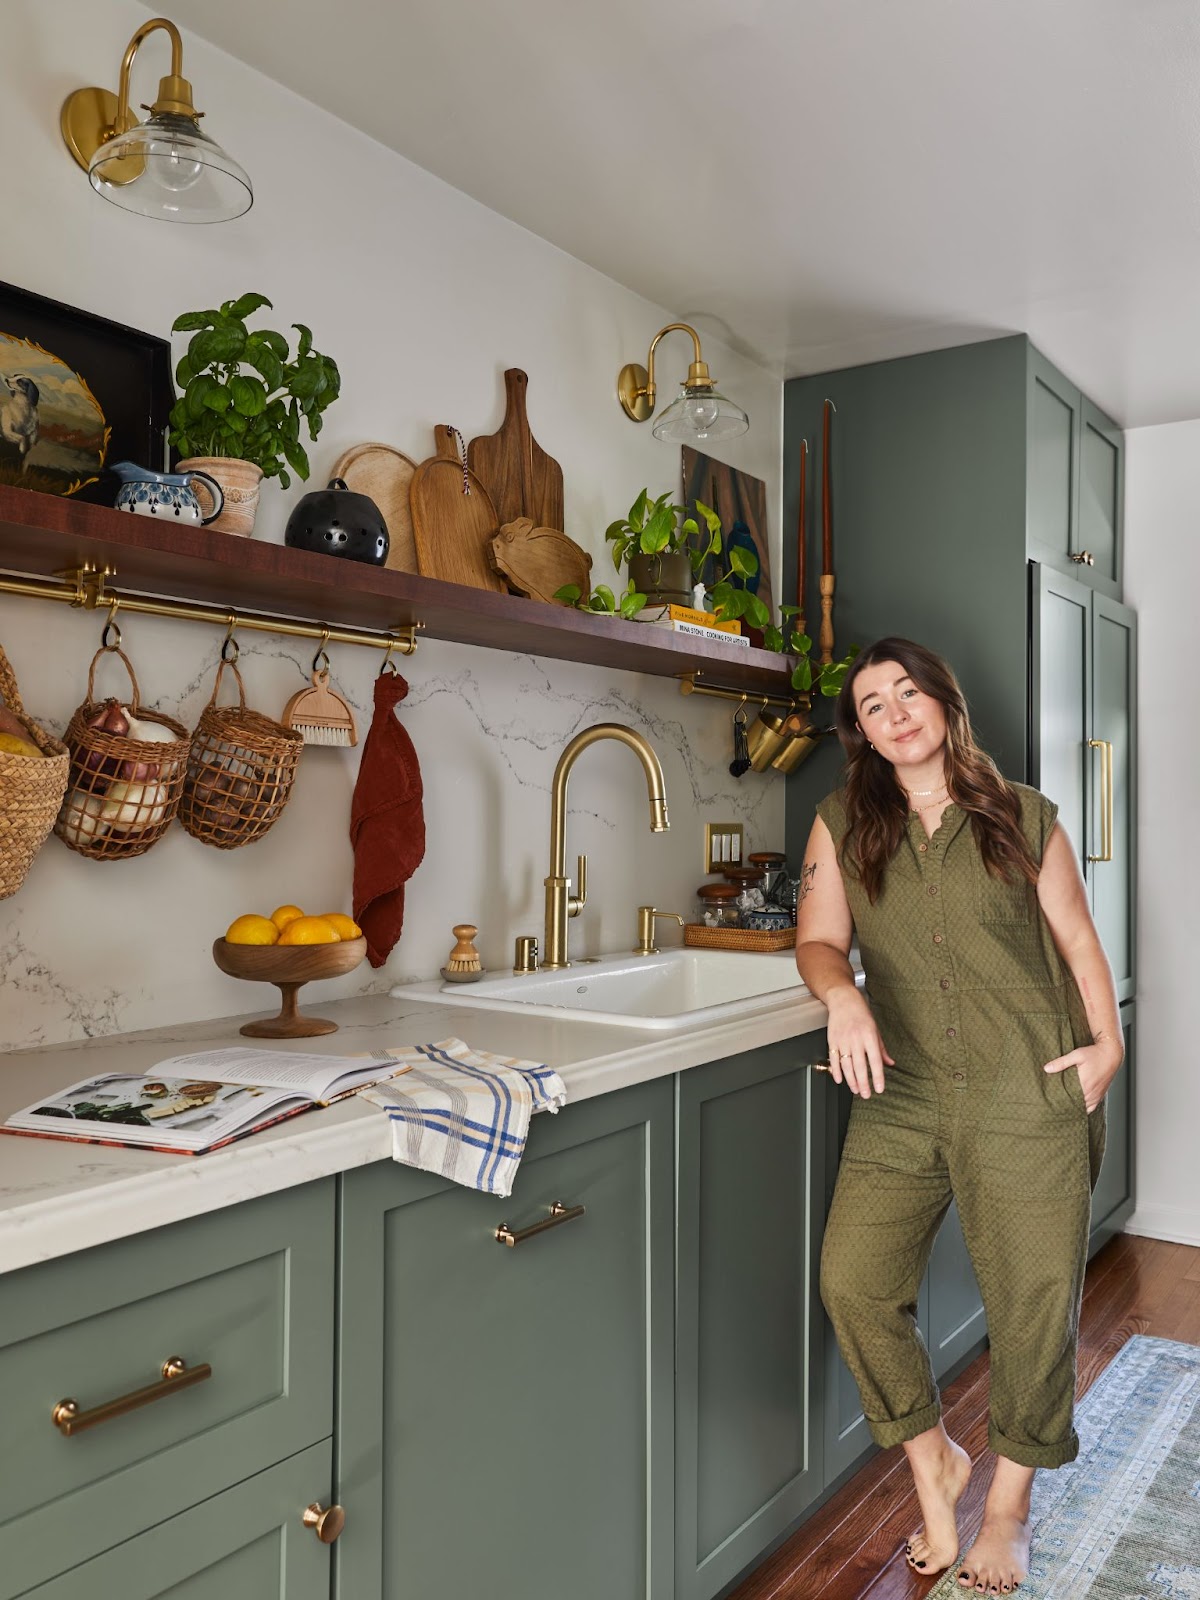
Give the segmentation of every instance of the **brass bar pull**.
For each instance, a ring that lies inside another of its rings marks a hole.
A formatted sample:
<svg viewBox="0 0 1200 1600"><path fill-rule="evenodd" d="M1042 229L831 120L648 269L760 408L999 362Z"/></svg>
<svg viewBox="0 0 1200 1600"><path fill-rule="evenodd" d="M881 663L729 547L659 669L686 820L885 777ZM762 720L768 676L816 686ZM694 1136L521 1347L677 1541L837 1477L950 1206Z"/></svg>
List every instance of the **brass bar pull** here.
<svg viewBox="0 0 1200 1600"><path fill-rule="evenodd" d="M831 1072L831 1066L829 1062L814 1062L810 1064L812 1071Z"/></svg>
<svg viewBox="0 0 1200 1600"><path fill-rule="evenodd" d="M140 1407L211 1378L212 1368L207 1362L188 1368L181 1357L172 1357L163 1363L161 1380L86 1411L81 1412L75 1399L63 1399L52 1408L52 1420L62 1434L68 1437L92 1427L126 1414Z"/></svg>
<svg viewBox="0 0 1200 1600"><path fill-rule="evenodd" d="M1089 854L1087 859L1092 862L1111 862L1113 858L1115 805L1114 800L1114 757L1112 741L1090 737L1087 744L1101 751L1101 850L1099 854Z"/></svg>
<svg viewBox="0 0 1200 1600"><path fill-rule="evenodd" d="M538 1222L524 1229L513 1232L506 1223L502 1223L494 1230L497 1241L512 1247L548 1229L586 1214L583 1204L568 1208L560 1201L556 1201L551 1205L549 1215Z"/></svg>

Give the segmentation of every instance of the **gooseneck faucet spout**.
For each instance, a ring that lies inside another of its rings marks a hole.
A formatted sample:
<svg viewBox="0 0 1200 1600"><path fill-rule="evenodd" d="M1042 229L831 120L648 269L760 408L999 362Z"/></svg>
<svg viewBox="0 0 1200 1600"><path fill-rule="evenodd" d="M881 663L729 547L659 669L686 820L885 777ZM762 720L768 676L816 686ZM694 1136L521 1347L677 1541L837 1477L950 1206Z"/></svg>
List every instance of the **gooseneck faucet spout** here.
<svg viewBox="0 0 1200 1600"><path fill-rule="evenodd" d="M551 810L550 873L545 881L545 923L543 968L569 967L568 944L568 918L579 915L586 903L586 855L578 859L579 894L572 896L570 881L565 874L565 828L568 778L578 757L588 746L605 739L614 739L628 746L637 755L645 773L650 809L651 832L663 832L669 828L663 771L657 754L643 736L625 725L604 723L587 728L570 740L560 756L553 776Z"/></svg>

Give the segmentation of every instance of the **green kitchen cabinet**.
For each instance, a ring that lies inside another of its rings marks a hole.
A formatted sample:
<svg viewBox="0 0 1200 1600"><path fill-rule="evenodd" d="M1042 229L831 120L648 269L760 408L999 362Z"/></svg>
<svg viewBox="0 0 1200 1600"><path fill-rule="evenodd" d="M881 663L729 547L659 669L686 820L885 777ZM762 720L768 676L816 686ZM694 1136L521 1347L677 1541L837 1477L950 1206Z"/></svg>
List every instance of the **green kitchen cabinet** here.
<svg viewBox="0 0 1200 1600"><path fill-rule="evenodd" d="M0 1407L6 1445L0 1455L0 1600L15 1597L332 1434L336 1181L328 1178L40 1264L0 1277ZM82 1430L63 1433L53 1417L60 1402L73 1401L84 1416L153 1384L160 1386L148 1403L104 1417ZM210 1374L192 1386L164 1382L163 1365L174 1357Z"/></svg>
<svg viewBox="0 0 1200 1600"><path fill-rule="evenodd" d="M1033 708L1029 780L1059 804L1059 820L1075 846L1088 892L1092 917L1113 970L1120 1001L1135 994L1137 642L1136 615L1130 609L1047 566L1030 563L1031 615L1030 685Z"/></svg>
<svg viewBox="0 0 1200 1600"><path fill-rule="evenodd" d="M331 1443L328 1439L101 1554L26 1593L30 1600L329 1600L331 1546L322 1543L303 1521L304 1509L312 1503L326 1505L331 1478Z"/></svg>
<svg viewBox="0 0 1200 1600"><path fill-rule="evenodd" d="M1089 1256L1119 1232L1134 1210L1136 1069L1136 1005L1127 1001L1120 1011L1126 1053L1123 1064L1110 1086L1107 1095L1106 1149L1100 1176L1092 1196Z"/></svg>
<svg viewBox="0 0 1200 1600"><path fill-rule="evenodd" d="M675 1470L676 1546L675 1600L709 1600L798 1518L822 1490L820 1311L816 1280L820 1243L823 1128L815 1119L813 1061L825 1058L824 1034L813 1033L691 1069L677 1077L677 1309Z"/></svg>
<svg viewBox="0 0 1200 1600"><path fill-rule="evenodd" d="M349 1517L335 1556L335 1593L342 1600L429 1600L486 1593L523 1600L670 1600L673 1577L673 1078L666 1077L535 1116L511 1197L501 1199L389 1162L345 1174L343 1181L339 1299L337 1494ZM502 1223L516 1233L550 1222L510 1247L496 1237Z"/></svg>

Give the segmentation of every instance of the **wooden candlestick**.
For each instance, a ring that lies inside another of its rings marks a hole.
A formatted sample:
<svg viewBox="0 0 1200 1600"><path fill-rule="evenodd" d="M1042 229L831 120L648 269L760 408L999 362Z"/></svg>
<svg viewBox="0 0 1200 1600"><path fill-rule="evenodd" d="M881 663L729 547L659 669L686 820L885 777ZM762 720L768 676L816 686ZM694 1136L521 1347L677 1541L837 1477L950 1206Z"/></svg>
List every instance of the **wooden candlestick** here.
<svg viewBox="0 0 1200 1600"><path fill-rule="evenodd" d="M820 660L823 664L832 662L834 639L832 615L835 577L831 571L821 574L819 581L821 604L821 616L819 642L820 650Z"/></svg>
<svg viewBox="0 0 1200 1600"><path fill-rule="evenodd" d="M822 569L825 574L832 573L832 522L830 468L831 414L836 408L831 400L826 399L823 404L822 477Z"/></svg>
<svg viewBox="0 0 1200 1600"><path fill-rule="evenodd" d="M807 633L805 610L807 579L806 540L806 510L808 442L802 438L800 449L799 499L798 518L797 613L795 620L796 632Z"/></svg>

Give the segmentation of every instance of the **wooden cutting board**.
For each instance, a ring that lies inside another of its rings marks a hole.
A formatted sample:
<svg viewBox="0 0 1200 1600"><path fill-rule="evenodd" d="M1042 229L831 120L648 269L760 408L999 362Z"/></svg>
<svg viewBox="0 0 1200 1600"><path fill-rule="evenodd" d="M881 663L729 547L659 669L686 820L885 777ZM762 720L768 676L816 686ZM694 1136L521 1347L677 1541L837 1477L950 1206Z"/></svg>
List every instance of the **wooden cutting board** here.
<svg viewBox="0 0 1200 1600"><path fill-rule="evenodd" d="M567 584L576 584L584 595L590 590L591 556L560 530L535 526L529 518L520 518L503 526L490 543L493 562L515 592L534 599L561 604L569 602L554 600L557 590Z"/></svg>
<svg viewBox="0 0 1200 1600"><path fill-rule="evenodd" d="M489 561L489 543L500 527L493 502L479 479L468 469L464 486L464 472L450 428L439 424L434 428L436 455L419 464L411 481L410 502L414 540L419 574L453 583L505 593L506 586Z"/></svg>
<svg viewBox="0 0 1200 1600"><path fill-rule="evenodd" d="M501 525L526 516L534 525L562 531L564 527L563 473L559 464L543 450L532 435L526 411L527 374L519 369L509 369L504 373L507 401L506 415L498 433L473 439L468 446L468 462L486 486L494 502Z"/></svg>
<svg viewBox="0 0 1200 1600"><path fill-rule="evenodd" d="M335 462L331 476L344 480L349 489L369 496L378 507L389 532L389 553L385 564L388 569L417 573L419 569L414 539L410 502L411 483L416 470L416 463L398 449L379 443L365 443L350 448Z"/></svg>

